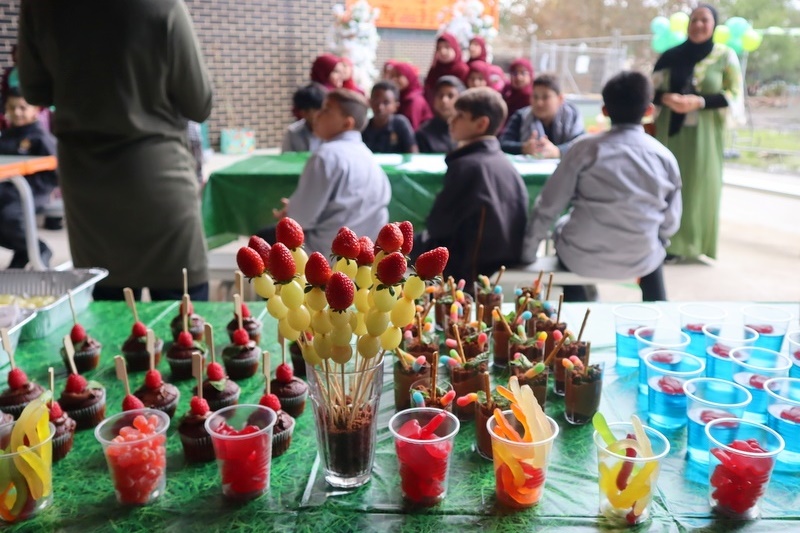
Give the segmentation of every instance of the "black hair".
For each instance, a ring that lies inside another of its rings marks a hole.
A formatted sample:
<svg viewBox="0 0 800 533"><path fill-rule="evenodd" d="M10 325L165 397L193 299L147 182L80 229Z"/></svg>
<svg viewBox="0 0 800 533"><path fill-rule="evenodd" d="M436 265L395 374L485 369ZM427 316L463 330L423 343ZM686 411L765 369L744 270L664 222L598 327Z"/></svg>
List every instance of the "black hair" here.
<svg viewBox="0 0 800 533"><path fill-rule="evenodd" d="M602 89L603 102L612 124L640 124L643 117L653 99L654 91L650 79L642 73L635 71L622 71L611 78Z"/></svg>
<svg viewBox="0 0 800 533"><path fill-rule="evenodd" d="M464 84L458 77L451 75L444 75L437 79L435 85L435 89L437 92L439 88L443 86L447 86L455 88L459 94L467 90Z"/></svg>
<svg viewBox="0 0 800 533"><path fill-rule="evenodd" d="M544 87L551 90L560 96L561 93L561 87L559 79L556 74L550 73L542 73L536 77L532 83L533 87Z"/></svg>
<svg viewBox="0 0 800 533"><path fill-rule="evenodd" d="M20 98L24 98L24 97L19 88L20 87L9 87L7 93L6 98L12 98L10 97Z"/></svg>
<svg viewBox="0 0 800 533"><path fill-rule="evenodd" d="M369 104L365 97L360 93L351 90L339 88L329 92L326 97L337 102L344 115L354 119L354 125L353 129L356 131L363 131L367 123L367 116Z"/></svg>
<svg viewBox="0 0 800 533"><path fill-rule="evenodd" d="M495 135L501 126L505 122L508 113L506 104L499 92L488 87L479 87L466 90L455 100L455 109L470 113L473 119L484 117L489 118L489 124L484 135Z"/></svg>
<svg viewBox="0 0 800 533"><path fill-rule="evenodd" d="M374 84L371 91L371 95L375 95L376 91L381 91L390 92L394 94L395 100L399 101L400 97L400 91L397 85L393 82L389 80L381 80Z"/></svg>
<svg viewBox="0 0 800 533"><path fill-rule="evenodd" d="M314 110L321 109L326 93L325 89L320 83L313 82L296 90L293 95L293 106L297 111Z"/></svg>

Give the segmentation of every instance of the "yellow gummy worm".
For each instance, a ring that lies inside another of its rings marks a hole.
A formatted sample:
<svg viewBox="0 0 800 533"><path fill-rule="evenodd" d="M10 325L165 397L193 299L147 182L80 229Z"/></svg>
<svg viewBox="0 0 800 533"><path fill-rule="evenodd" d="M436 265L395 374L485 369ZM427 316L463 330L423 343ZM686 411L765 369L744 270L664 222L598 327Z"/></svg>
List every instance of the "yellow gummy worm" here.
<svg viewBox="0 0 800 533"><path fill-rule="evenodd" d="M513 441L522 442L522 439L515 429L511 426L502 414L500 410L496 408L493 415L496 422L497 426L501 427L503 431L507 436L506 438Z"/></svg>
<svg viewBox="0 0 800 533"><path fill-rule="evenodd" d="M646 464L646 465L636 474L628 485L619 495L619 504L612 502L612 504L619 508L629 508L639 499L646 496L650 493L651 489L649 477L651 473L659 464L655 461Z"/></svg>
<svg viewBox="0 0 800 533"><path fill-rule="evenodd" d="M616 487L616 479L622 467L622 463L620 462L616 463L611 469L605 463L601 462L599 464L599 472L601 489L608 497L615 494L619 491Z"/></svg>
<svg viewBox="0 0 800 533"><path fill-rule="evenodd" d="M492 452L497 455L499 459L509 467L514 479L514 486L519 487L525 483L525 477L523 469L507 448L501 445L495 445Z"/></svg>
<svg viewBox="0 0 800 533"><path fill-rule="evenodd" d="M10 469L12 480L15 490L15 497L14 502L9 512L16 519L21 513L25 506L29 497L27 484L25 478L16 468L10 467Z"/></svg>
<svg viewBox="0 0 800 533"><path fill-rule="evenodd" d="M533 437L532 432L526 420L525 414L520 407L519 408L516 404L512 404L511 407L512 412L516 418L523 427L524 433L522 440L524 442L533 442Z"/></svg>
<svg viewBox="0 0 800 533"><path fill-rule="evenodd" d="M31 495L34 500L38 500L45 495L45 485L44 480L45 474L41 466L41 459L26 446L21 446L17 449L18 455L14 456L14 463L18 470L24 477L29 487ZM36 460L31 460L34 455Z"/></svg>
<svg viewBox="0 0 800 533"><path fill-rule="evenodd" d="M37 432L39 440L38 442L41 443L48 438L50 433L49 422L49 413L40 418L37 424ZM37 455L45 465L52 465L52 440L46 444L40 445L36 450ZM31 448L34 444L30 444Z"/></svg>

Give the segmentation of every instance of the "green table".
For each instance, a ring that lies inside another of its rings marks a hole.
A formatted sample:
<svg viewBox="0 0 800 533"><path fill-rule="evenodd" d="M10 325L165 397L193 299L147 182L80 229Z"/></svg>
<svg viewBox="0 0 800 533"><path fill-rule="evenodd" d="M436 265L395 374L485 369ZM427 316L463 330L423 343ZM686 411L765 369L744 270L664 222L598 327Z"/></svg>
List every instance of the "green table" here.
<svg viewBox="0 0 800 533"><path fill-rule="evenodd" d="M406 509L400 497L396 458L386 423L394 411L392 383L385 380L380 412L377 454L372 479L367 485L350 493L328 489L319 470L311 404L298 420L289 451L272 462L270 494L240 506L223 501L216 464L186 465L176 431L177 417L168 432L168 473L166 493L150 506L126 509L117 505L101 448L90 430L78 433L72 453L54 467L54 505L32 520L7 529L11 531L173 531L312 531L319 533L354 531L386 531L443 532L484 530L510 532L572 529L584 532L605 528L596 515L598 499L596 457L589 426L571 427L563 419L563 402L551 393L546 410L560 425L541 505L521 513L495 508L493 468L473 451L474 423L464 423L457 437L446 500L436 508L425 510ZM707 530L784 531L800 529L799 475L774 474L762 505L762 520L746 523L714 521L708 507L705 471L693 472L684 460L685 434L670 435L673 449L664 463L652 509L652 519L635 531L684 531L699 527ZM584 338L591 340L593 360L607 361L602 410L611 421L627 419L637 407L637 374L617 375L612 364L614 347L610 304L594 304ZM124 303L93 303L80 316L81 323L104 344L101 366L86 377L104 382L108 390L108 415L119 411L124 391L114 376L113 359L133 322ZM20 344L16 360L32 379L44 384L48 365L59 372L56 387L59 392L64 386L65 370L58 353L60 339L71 329L67 324L46 338ZM140 319L162 336L168 336L169 322L177 311L178 302L139 304ZM196 311L213 324L218 344L225 342L224 327L233 315L230 303L195 303ZM276 322L266 317L261 345L273 351L273 369L281 356L276 344ZM243 403L256 401L262 392L263 380L256 377L240 382ZM562 316L573 328L579 324L586 307L566 304ZM191 382L180 382L181 399L177 416L188 410ZM666 318L677 319L677 304L659 304ZM140 386L144 373L132 374L132 387ZM254 314L264 314L263 303L249 305ZM161 362L164 378L169 379L168 364Z"/></svg>
<svg viewBox="0 0 800 533"><path fill-rule="evenodd" d="M202 214L207 237L225 233L248 235L275 222L272 216L272 209L280 206L280 199L292 195L309 153L287 153L279 155L262 155L254 156L212 173L203 191ZM435 197L442 187L442 179L446 168L442 155L415 155L379 154L379 160L387 174L392 188L392 197L389 207L389 221L410 220L417 229L422 229ZM523 177L532 203L555 167L552 161L526 160L517 156L511 158Z"/></svg>

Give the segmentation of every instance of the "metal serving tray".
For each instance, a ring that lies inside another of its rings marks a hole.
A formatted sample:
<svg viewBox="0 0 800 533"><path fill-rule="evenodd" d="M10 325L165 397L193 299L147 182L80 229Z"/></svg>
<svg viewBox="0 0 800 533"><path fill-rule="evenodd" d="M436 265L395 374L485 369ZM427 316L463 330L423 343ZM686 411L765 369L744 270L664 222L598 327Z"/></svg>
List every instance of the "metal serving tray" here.
<svg viewBox="0 0 800 533"><path fill-rule="evenodd" d="M21 334L25 326L35 319L37 314L35 310L27 309L20 309L20 315L24 318L8 329L9 339L13 349L15 353L19 342ZM8 355L0 342L0 367L4 367L9 361Z"/></svg>
<svg viewBox="0 0 800 533"><path fill-rule="evenodd" d="M72 320L67 293L71 289L76 313L86 309L91 299L92 290L98 281L108 276L108 270L98 268L60 271L31 271L15 269L0 271L0 294L10 294L22 296L54 296L58 298L52 303L37 309L35 315L22 329L20 340L38 339L46 336L60 326Z"/></svg>

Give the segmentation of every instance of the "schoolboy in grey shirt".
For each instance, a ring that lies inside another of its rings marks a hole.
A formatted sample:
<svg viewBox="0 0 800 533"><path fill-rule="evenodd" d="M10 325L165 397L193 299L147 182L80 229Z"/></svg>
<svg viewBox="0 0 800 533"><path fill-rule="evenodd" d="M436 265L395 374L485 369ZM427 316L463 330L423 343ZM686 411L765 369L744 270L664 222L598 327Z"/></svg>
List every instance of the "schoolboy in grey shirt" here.
<svg viewBox="0 0 800 533"><path fill-rule="evenodd" d="M642 117L653 112L652 100L653 88L648 78L637 72L623 72L610 79L603 89L604 113L611 118L612 127L610 131L581 139L572 146L544 187L534 206L523 249L523 260L533 262L540 243L546 237L555 219L570 204L571 210L556 223L555 246L558 257L566 268L581 275L615 279L639 277L644 301L666 300L662 269L669 238L678 230L682 211L680 175L677 162L669 150L644 132L641 122ZM565 287L565 301L590 299L582 286Z"/></svg>

